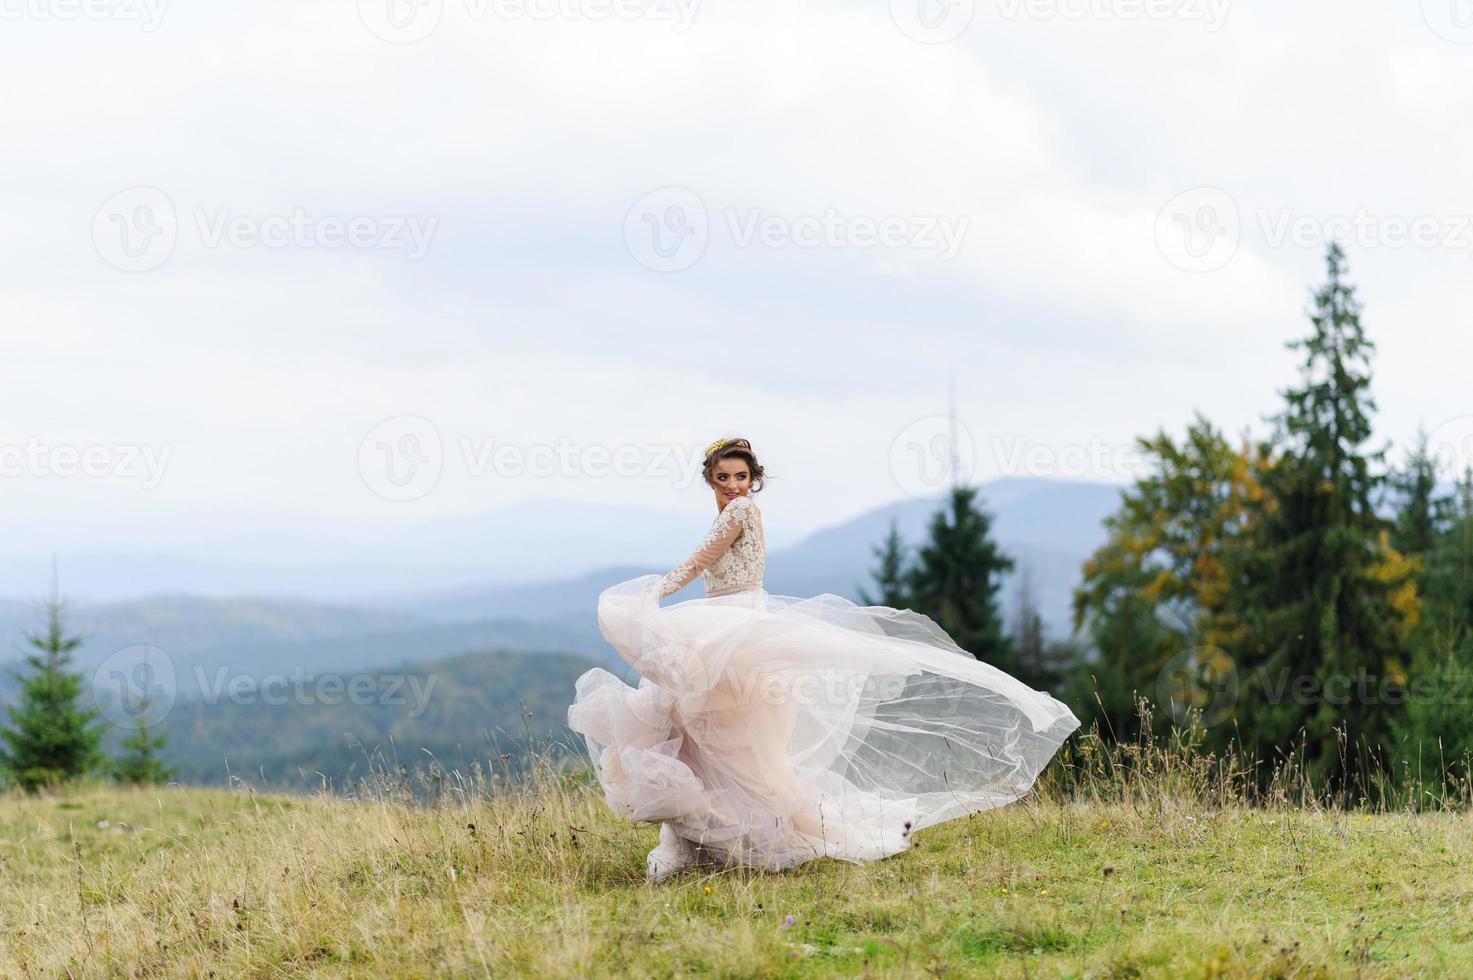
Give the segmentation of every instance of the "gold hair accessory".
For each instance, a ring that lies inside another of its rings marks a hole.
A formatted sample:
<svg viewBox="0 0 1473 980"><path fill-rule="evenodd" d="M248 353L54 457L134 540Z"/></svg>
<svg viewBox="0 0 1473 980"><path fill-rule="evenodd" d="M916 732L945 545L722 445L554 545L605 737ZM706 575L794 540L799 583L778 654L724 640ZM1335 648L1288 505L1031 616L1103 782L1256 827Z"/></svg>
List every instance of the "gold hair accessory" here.
<svg viewBox="0 0 1473 980"><path fill-rule="evenodd" d="M712 453L729 443L750 449L750 445L746 439L731 439L721 438L711 443L705 450L705 456L709 458Z"/></svg>

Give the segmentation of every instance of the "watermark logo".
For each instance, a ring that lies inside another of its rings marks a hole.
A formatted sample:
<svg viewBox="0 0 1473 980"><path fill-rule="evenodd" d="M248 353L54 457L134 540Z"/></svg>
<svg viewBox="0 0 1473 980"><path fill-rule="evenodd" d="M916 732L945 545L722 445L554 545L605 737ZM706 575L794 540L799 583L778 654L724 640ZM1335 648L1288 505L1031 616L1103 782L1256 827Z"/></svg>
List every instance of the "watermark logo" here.
<svg viewBox="0 0 1473 980"><path fill-rule="evenodd" d="M975 0L890 0L890 12L892 20L899 30L912 40L929 44L947 43L960 37L969 27L975 15Z"/></svg>
<svg viewBox="0 0 1473 980"><path fill-rule="evenodd" d="M1431 30L1444 40L1457 44L1473 44L1473 0L1421 0L1422 17Z"/></svg>
<svg viewBox="0 0 1473 980"><path fill-rule="evenodd" d="M80 20L95 21L137 22L144 33L152 33L160 27L167 9L167 0L0 0L0 21L19 21L23 20L69 22Z"/></svg>
<svg viewBox="0 0 1473 980"><path fill-rule="evenodd" d="M930 215L886 215L879 218L867 215L845 215L830 207L822 213L792 216L767 214L757 209L727 211L727 222L734 244L743 249L757 245L773 249L792 247L866 250L877 248L936 252L942 261L951 261L959 252L970 224L968 216Z"/></svg>
<svg viewBox="0 0 1473 980"><path fill-rule="evenodd" d="M1427 451L1433 460L1438 473L1458 481L1473 464L1473 415L1464 415L1445 420L1428 434Z"/></svg>
<svg viewBox="0 0 1473 980"><path fill-rule="evenodd" d="M214 210L194 209L195 228L202 245L211 249L227 246L242 250L260 248L336 249L346 247L358 250L402 251L408 261L418 261L426 255L438 226L438 218L412 215L315 215L300 207L284 213L262 215L240 214L224 208Z"/></svg>
<svg viewBox="0 0 1473 980"><path fill-rule="evenodd" d="M1020 16L1035 20L1096 21L1164 21L1201 22L1209 34L1221 29L1227 18L1232 0L998 0L999 11L1006 20L1017 20Z"/></svg>
<svg viewBox="0 0 1473 980"><path fill-rule="evenodd" d="M133 645L116 651L103 660L93 672L92 681L93 702L107 719L120 727L134 728L144 725L155 727L165 720L175 704L177 693L175 666L168 652L151 645Z"/></svg>
<svg viewBox="0 0 1473 980"><path fill-rule="evenodd" d="M353 249L403 253L409 261L418 261L428 253L440 220L435 216L356 214L315 214L300 206L279 213L245 214L226 208L191 208L187 213L190 220L184 223L167 193L153 187L133 187L110 197L93 216L92 239L99 256L109 265L123 272L148 272L165 264L174 253L182 231L191 231L199 245L208 249Z"/></svg>
<svg viewBox="0 0 1473 980"><path fill-rule="evenodd" d="M361 441L358 452L358 469L364 484L373 492L385 500L399 502L416 500L430 493L439 482L443 469L444 457L442 441L438 430L432 422L420 416L399 416L385 421L373 428Z"/></svg>
<svg viewBox="0 0 1473 980"><path fill-rule="evenodd" d="M139 186L120 191L102 204L94 215L92 233L93 244L103 261L123 272L146 272L162 266L173 253L178 237L178 223L174 206L167 194L155 187Z"/></svg>
<svg viewBox="0 0 1473 980"><path fill-rule="evenodd" d="M399 45L411 44L426 39L438 26L444 13L444 0L357 0L358 16L363 25L376 37L388 43Z"/></svg>
<svg viewBox="0 0 1473 980"><path fill-rule="evenodd" d="M936 415L920 419L906 426L892 442L889 454L889 467L896 482L906 493L919 498L930 498L945 489L954 480L961 485L970 482L975 466L975 444L970 430L959 419L945 415Z"/></svg>
<svg viewBox="0 0 1473 980"><path fill-rule="evenodd" d="M640 265L655 272L675 272L690 268L703 256L709 240L709 218L704 202L694 191L683 187L665 187L644 195L626 214L623 227L624 241L629 252Z"/></svg>
<svg viewBox="0 0 1473 980"><path fill-rule="evenodd" d="M1199 187L1177 194L1159 211L1155 225L1155 237L1158 250L1172 265L1189 272L1209 272L1224 267L1235 255L1241 240L1241 218L1236 202L1226 191L1215 187Z"/></svg>
<svg viewBox="0 0 1473 980"><path fill-rule="evenodd" d="M699 0L465 0L455 8L467 21L478 24L490 20L505 23L519 22L580 21L601 22L611 20L669 23L677 34L687 31L694 22ZM406 45L424 40L439 28L445 13L445 0L357 0L359 20L374 36L391 44Z"/></svg>
<svg viewBox="0 0 1473 980"><path fill-rule="evenodd" d="M1189 647L1170 658L1158 674L1156 689L1158 704L1169 709L1173 720L1179 724L1191 723L1210 728L1232 717L1238 702L1239 684L1235 661L1226 652L1213 645Z"/></svg>
<svg viewBox="0 0 1473 980"><path fill-rule="evenodd" d="M144 490L154 490L162 483L173 452L173 447L136 444L122 445L89 445L49 444L32 437L23 444L0 444L0 478L68 479L73 478L137 480Z"/></svg>
<svg viewBox="0 0 1473 980"><path fill-rule="evenodd" d="M1219 188L1204 187L1186 191L1171 199L1158 215L1155 232L1159 252L1173 265L1188 272L1211 272L1231 262L1249 227L1266 248L1283 248L1320 249L1332 242L1363 249L1399 250L1404 248L1458 250L1473 254L1473 214L1412 214L1378 213L1363 207L1352 212L1323 214L1306 213L1291 206L1259 207L1242 212L1233 197Z"/></svg>
<svg viewBox="0 0 1473 980"><path fill-rule="evenodd" d="M703 480L703 449L698 445L642 444L581 444L565 437L553 442L523 443L491 436L460 433L444 440L437 425L419 416L400 416L379 424L358 444L357 465L365 486L385 500L406 501L418 499L434 491L447 467L474 480L571 478L580 480L651 477L667 479L682 490Z"/></svg>
<svg viewBox="0 0 1473 980"><path fill-rule="evenodd" d="M1133 480L1149 472L1150 468L1138 445L1134 443L1115 443L1096 437L1087 442L1056 445L1033 442L1023 437L1005 438L994 435L989 441L993 459L1002 474L1012 476L1056 477L1074 479Z"/></svg>
<svg viewBox="0 0 1473 980"><path fill-rule="evenodd" d="M631 256L643 267L662 273L686 270L702 259L714 231L722 231L735 249L904 250L935 253L942 262L953 260L960 252L971 223L967 215L848 214L831 207L820 212L797 214L770 213L760 208L727 208L718 213L721 220L715 223L701 196L685 187L665 187L644 196L626 213L623 225L624 242Z"/></svg>
<svg viewBox="0 0 1473 980"><path fill-rule="evenodd" d="M204 667L196 665L193 674L199 701L208 707L224 702L241 706L263 704L276 706L289 705L306 707L350 705L408 706L407 718L416 718L426 712L438 674L373 673L363 672L347 675L334 672L310 673L301 667L294 667L290 675L273 673L260 677L232 672L228 666L220 666L208 673Z"/></svg>

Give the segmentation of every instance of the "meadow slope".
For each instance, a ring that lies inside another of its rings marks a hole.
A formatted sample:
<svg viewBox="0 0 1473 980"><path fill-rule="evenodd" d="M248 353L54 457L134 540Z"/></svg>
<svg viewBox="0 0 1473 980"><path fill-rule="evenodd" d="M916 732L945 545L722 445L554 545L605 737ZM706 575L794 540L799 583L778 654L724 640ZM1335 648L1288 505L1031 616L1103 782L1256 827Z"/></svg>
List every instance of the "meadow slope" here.
<svg viewBox="0 0 1473 980"><path fill-rule="evenodd" d="M656 842L656 827L621 822L580 772L547 772L532 783L478 789L434 808L395 798L270 797L238 789L78 787L52 796L0 796L0 975L19 977L729 976L1286 977L1473 976L1473 819L1461 812L1366 814L1340 809L1254 809L1170 798L1070 801L1044 791L1013 805L920 831L909 851L868 867L827 860L781 875L709 868L686 871L659 885L643 882L644 855Z"/></svg>

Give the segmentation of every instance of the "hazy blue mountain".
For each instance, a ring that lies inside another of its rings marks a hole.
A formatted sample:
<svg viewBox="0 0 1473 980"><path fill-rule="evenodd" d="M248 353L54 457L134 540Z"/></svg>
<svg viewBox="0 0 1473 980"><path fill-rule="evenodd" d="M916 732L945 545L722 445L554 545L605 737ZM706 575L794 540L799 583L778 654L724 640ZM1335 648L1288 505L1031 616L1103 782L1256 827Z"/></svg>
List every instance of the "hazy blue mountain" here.
<svg viewBox="0 0 1473 980"><path fill-rule="evenodd" d="M75 604L72 625L85 636L75 662L90 671L114 652L143 643L167 652L182 690L225 674L257 677L300 670L344 672L408 658L436 658L473 650L512 649L528 653L572 653L605 663L619 663L598 632L595 617L597 594L611 584L644 573L663 573L694 549L694 534L667 545L659 563L618 562L570 576L429 590L407 590L360 603L329 603L271 596L214 598L191 595L163 595L123 602ZM995 515L995 532L1008 554L1031 566L1046 628L1054 635L1068 632L1070 595L1084 559L1103 538L1102 519L1116 508L1119 490L1116 486L1040 479L1004 479L983 485L985 503ZM893 517L907 543L919 542L941 499L905 499L867 512L768 553L767 587L772 592L803 596L831 592L859 601L857 586L868 585L874 562L872 550L883 540ZM19 659L22 634L36 625L32 602L4 601L0 603L0 662ZM10 674L0 671L0 698L14 689ZM674 598L700 596L699 578ZM1014 575L1004 587L1010 617ZM560 518L563 509L555 504L540 516ZM539 540L532 529L524 529L519 540ZM688 523L664 520L667 529ZM584 558L606 553L593 547Z"/></svg>
<svg viewBox="0 0 1473 980"><path fill-rule="evenodd" d="M1030 478L1009 478L983 484L984 500L995 518L994 531L1005 550L1021 564L1030 564L1046 628L1055 635L1068 632L1070 597L1084 559L1104 540L1103 519L1118 507L1120 489L1117 485ZM769 550L765 581L769 592L805 596L829 592L859 601L858 588L872 585L873 549L883 541L893 517L904 540L913 546L924 539L926 526L942 500L910 498L866 512L837 525L811 534L792 546ZM621 564L569 578L549 580L510 587L467 587L393 599L388 605L438 620L515 616L592 624L598 592L614 583L644 573L663 573L694 550L696 540L683 541L666 557L667 564L643 565ZM701 595L701 584L698 578L669 601ZM1013 575L1003 593L1010 603L1016 579Z"/></svg>
<svg viewBox="0 0 1473 980"><path fill-rule="evenodd" d="M243 531L215 531L204 514L181 513L176 529L163 517L155 514L140 547L99 550L62 550L57 554L63 586L69 594L99 600L124 599L153 593L186 591L198 595L306 596L329 601L354 601L453 587L466 582L509 585L617 563L655 561L685 545L681 527L663 511L627 505L551 497L511 504L464 517L409 524L340 523L329 528L284 526L263 515L261 527ZM27 553L13 549L0 556L0 596L23 596L44 591L50 578L51 552L37 549Z"/></svg>
<svg viewBox="0 0 1473 980"><path fill-rule="evenodd" d="M530 652L575 653L606 660L611 654L591 621L562 622L507 618L448 623L433 621L406 613L327 605L297 600L251 598L219 599L185 596L163 596L130 602L102 604L73 603L69 624L85 641L73 656L75 667L89 674L112 655L143 644L165 652L178 691L194 691L214 683L222 676L263 677L272 674L290 675L294 671L355 671L374 664L453 655L470 650L507 648ZM13 669L25 651L24 636L38 625L31 603L6 603L0 610L0 661ZM16 684L8 670L0 672L0 699L8 699Z"/></svg>
<svg viewBox="0 0 1473 980"><path fill-rule="evenodd" d="M335 789L350 789L371 770L396 775L401 764L412 770L437 760L442 767L468 774L477 760L486 776L516 766L529 743L545 747L550 739L582 750L564 724L577 676L595 664L582 658L560 655L534 655L497 651L379 665L370 669L379 682L355 696L307 682L284 698L270 689L249 690L209 703L196 697L178 700L156 728L168 738L164 758L181 768L176 778L185 783L224 784L233 774L258 788L314 790L325 783ZM116 726L108 737L115 744L124 731Z"/></svg>

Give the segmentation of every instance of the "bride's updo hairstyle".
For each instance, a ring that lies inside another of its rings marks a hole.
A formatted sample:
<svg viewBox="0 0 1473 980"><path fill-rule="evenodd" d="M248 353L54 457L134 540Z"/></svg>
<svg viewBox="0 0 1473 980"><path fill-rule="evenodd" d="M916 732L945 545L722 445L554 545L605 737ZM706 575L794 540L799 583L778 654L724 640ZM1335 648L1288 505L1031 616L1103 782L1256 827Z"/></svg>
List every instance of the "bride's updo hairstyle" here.
<svg viewBox="0 0 1473 980"><path fill-rule="evenodd" d="M745 461L749 470L751 483L749 494L756 494L762 489L765 476L764 469L757 459L748 440L739 438L719 440L708 448L703 467L703 478L708 485L714 486L713 475L717 463L724 459L739 458Z"/></svg>

